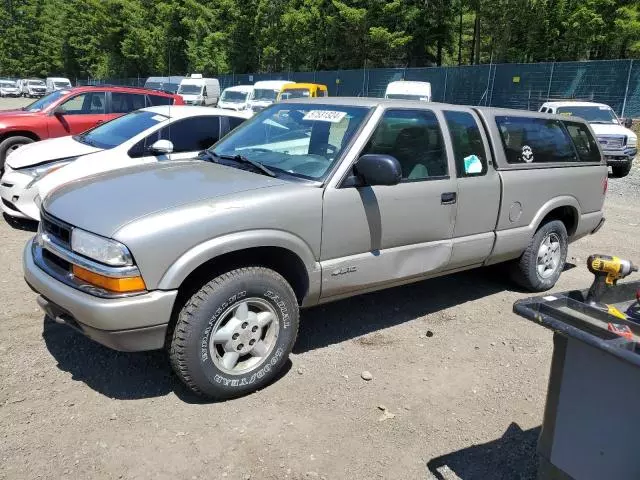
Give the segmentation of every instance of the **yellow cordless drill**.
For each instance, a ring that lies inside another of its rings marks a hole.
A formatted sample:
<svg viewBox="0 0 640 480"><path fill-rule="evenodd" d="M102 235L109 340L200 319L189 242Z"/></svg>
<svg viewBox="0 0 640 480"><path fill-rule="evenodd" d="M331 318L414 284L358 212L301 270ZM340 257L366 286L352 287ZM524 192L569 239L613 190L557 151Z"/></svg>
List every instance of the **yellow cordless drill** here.
<svg viewBox="0 0 640 480"><path fill-rule="evenodd" d="M614 286L618 280L624 278L633 272L638 271L638 267L633 264L629 261L613 256L595 254L588 257L587 262L587 266L590 272L594 274L595 278L590 288L586 299L589 304L607 311L609 307L600 303L601 298L608 286Z"/></svg>

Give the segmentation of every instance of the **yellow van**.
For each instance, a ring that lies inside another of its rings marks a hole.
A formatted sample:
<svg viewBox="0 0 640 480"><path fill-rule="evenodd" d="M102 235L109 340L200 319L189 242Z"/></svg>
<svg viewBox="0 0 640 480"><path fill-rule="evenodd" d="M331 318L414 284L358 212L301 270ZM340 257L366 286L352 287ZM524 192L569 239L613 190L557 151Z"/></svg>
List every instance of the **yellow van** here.
<svg viewBox="0 0 640 480"><path fill-rule="evenodd" d="M310 83L291 83L284 86L278 96L278 101L294 98L303 98L328 97L328 90L326 85Z"/></svg>

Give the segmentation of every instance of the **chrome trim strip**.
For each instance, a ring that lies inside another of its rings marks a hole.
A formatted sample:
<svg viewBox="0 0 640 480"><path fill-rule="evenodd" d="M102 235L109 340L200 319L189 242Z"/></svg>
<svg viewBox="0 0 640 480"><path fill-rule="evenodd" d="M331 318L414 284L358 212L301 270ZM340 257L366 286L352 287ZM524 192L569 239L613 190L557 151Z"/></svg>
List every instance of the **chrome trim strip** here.
<svg viewBox="0 0 640 480"><path fill-rule="evenodd" d="M77 265L96 274L114 278L119 278L140 276L139 269L135 266L113 267L107 266L90 260L66 249L61 246L46 233L42 232L40 236L43 247L53 254L72 264Z"/></svg>
<svg viewBox="0 0 640 480"><path fill-rule="evenodd" d="M32 251L34 263L47 274L53 278L67 285L72 288L79 290L90 295L102 298L120 298L137 296L149 292L146 290L127 293L118 293L109 291L89 284L78 279L70 272L65 271L56 266L51 264L45 260L42 254L43 248L34 241L32 245Z"/></svg>

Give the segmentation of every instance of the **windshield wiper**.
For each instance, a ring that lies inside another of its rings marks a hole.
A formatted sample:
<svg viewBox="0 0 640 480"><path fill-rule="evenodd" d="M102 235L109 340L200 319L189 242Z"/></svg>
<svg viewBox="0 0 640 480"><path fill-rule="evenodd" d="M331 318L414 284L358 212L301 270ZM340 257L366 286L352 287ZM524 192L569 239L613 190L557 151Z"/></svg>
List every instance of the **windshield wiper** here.
<svg viewBox="0 0 640 480"><path fill-rule="evenodd" d="M259 170L263 173L271 177L277 177L277 175L270 169L259 162L250 159L245 156L237 154L235 155L229 155L219 154L205 149L205 154L211 159L212 157L217 159L230 160L242 163L248 164Z"/></svg>

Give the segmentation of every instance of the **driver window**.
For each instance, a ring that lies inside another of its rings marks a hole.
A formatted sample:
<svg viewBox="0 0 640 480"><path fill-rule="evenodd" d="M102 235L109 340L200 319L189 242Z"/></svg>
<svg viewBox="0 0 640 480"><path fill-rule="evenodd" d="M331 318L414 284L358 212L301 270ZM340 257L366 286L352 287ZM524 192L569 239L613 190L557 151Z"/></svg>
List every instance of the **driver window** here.
<svg viewBox="0 0 640 480"><path fill-rule="evenodd" d="M62 104L61 106L65 109L65 114L71 115L84 114L105 114L105 92L90 92L75 96Z"/></svg>
<svg viewBox="0 0 640 480"><path fill-rule="evenodd" d="M447 158L440 126L434 113L427 110L387 110L361 155L368 154L386 154L395 157L399 162L402 168L402 181L416 181L446 177L448 173Z"/></svg>

